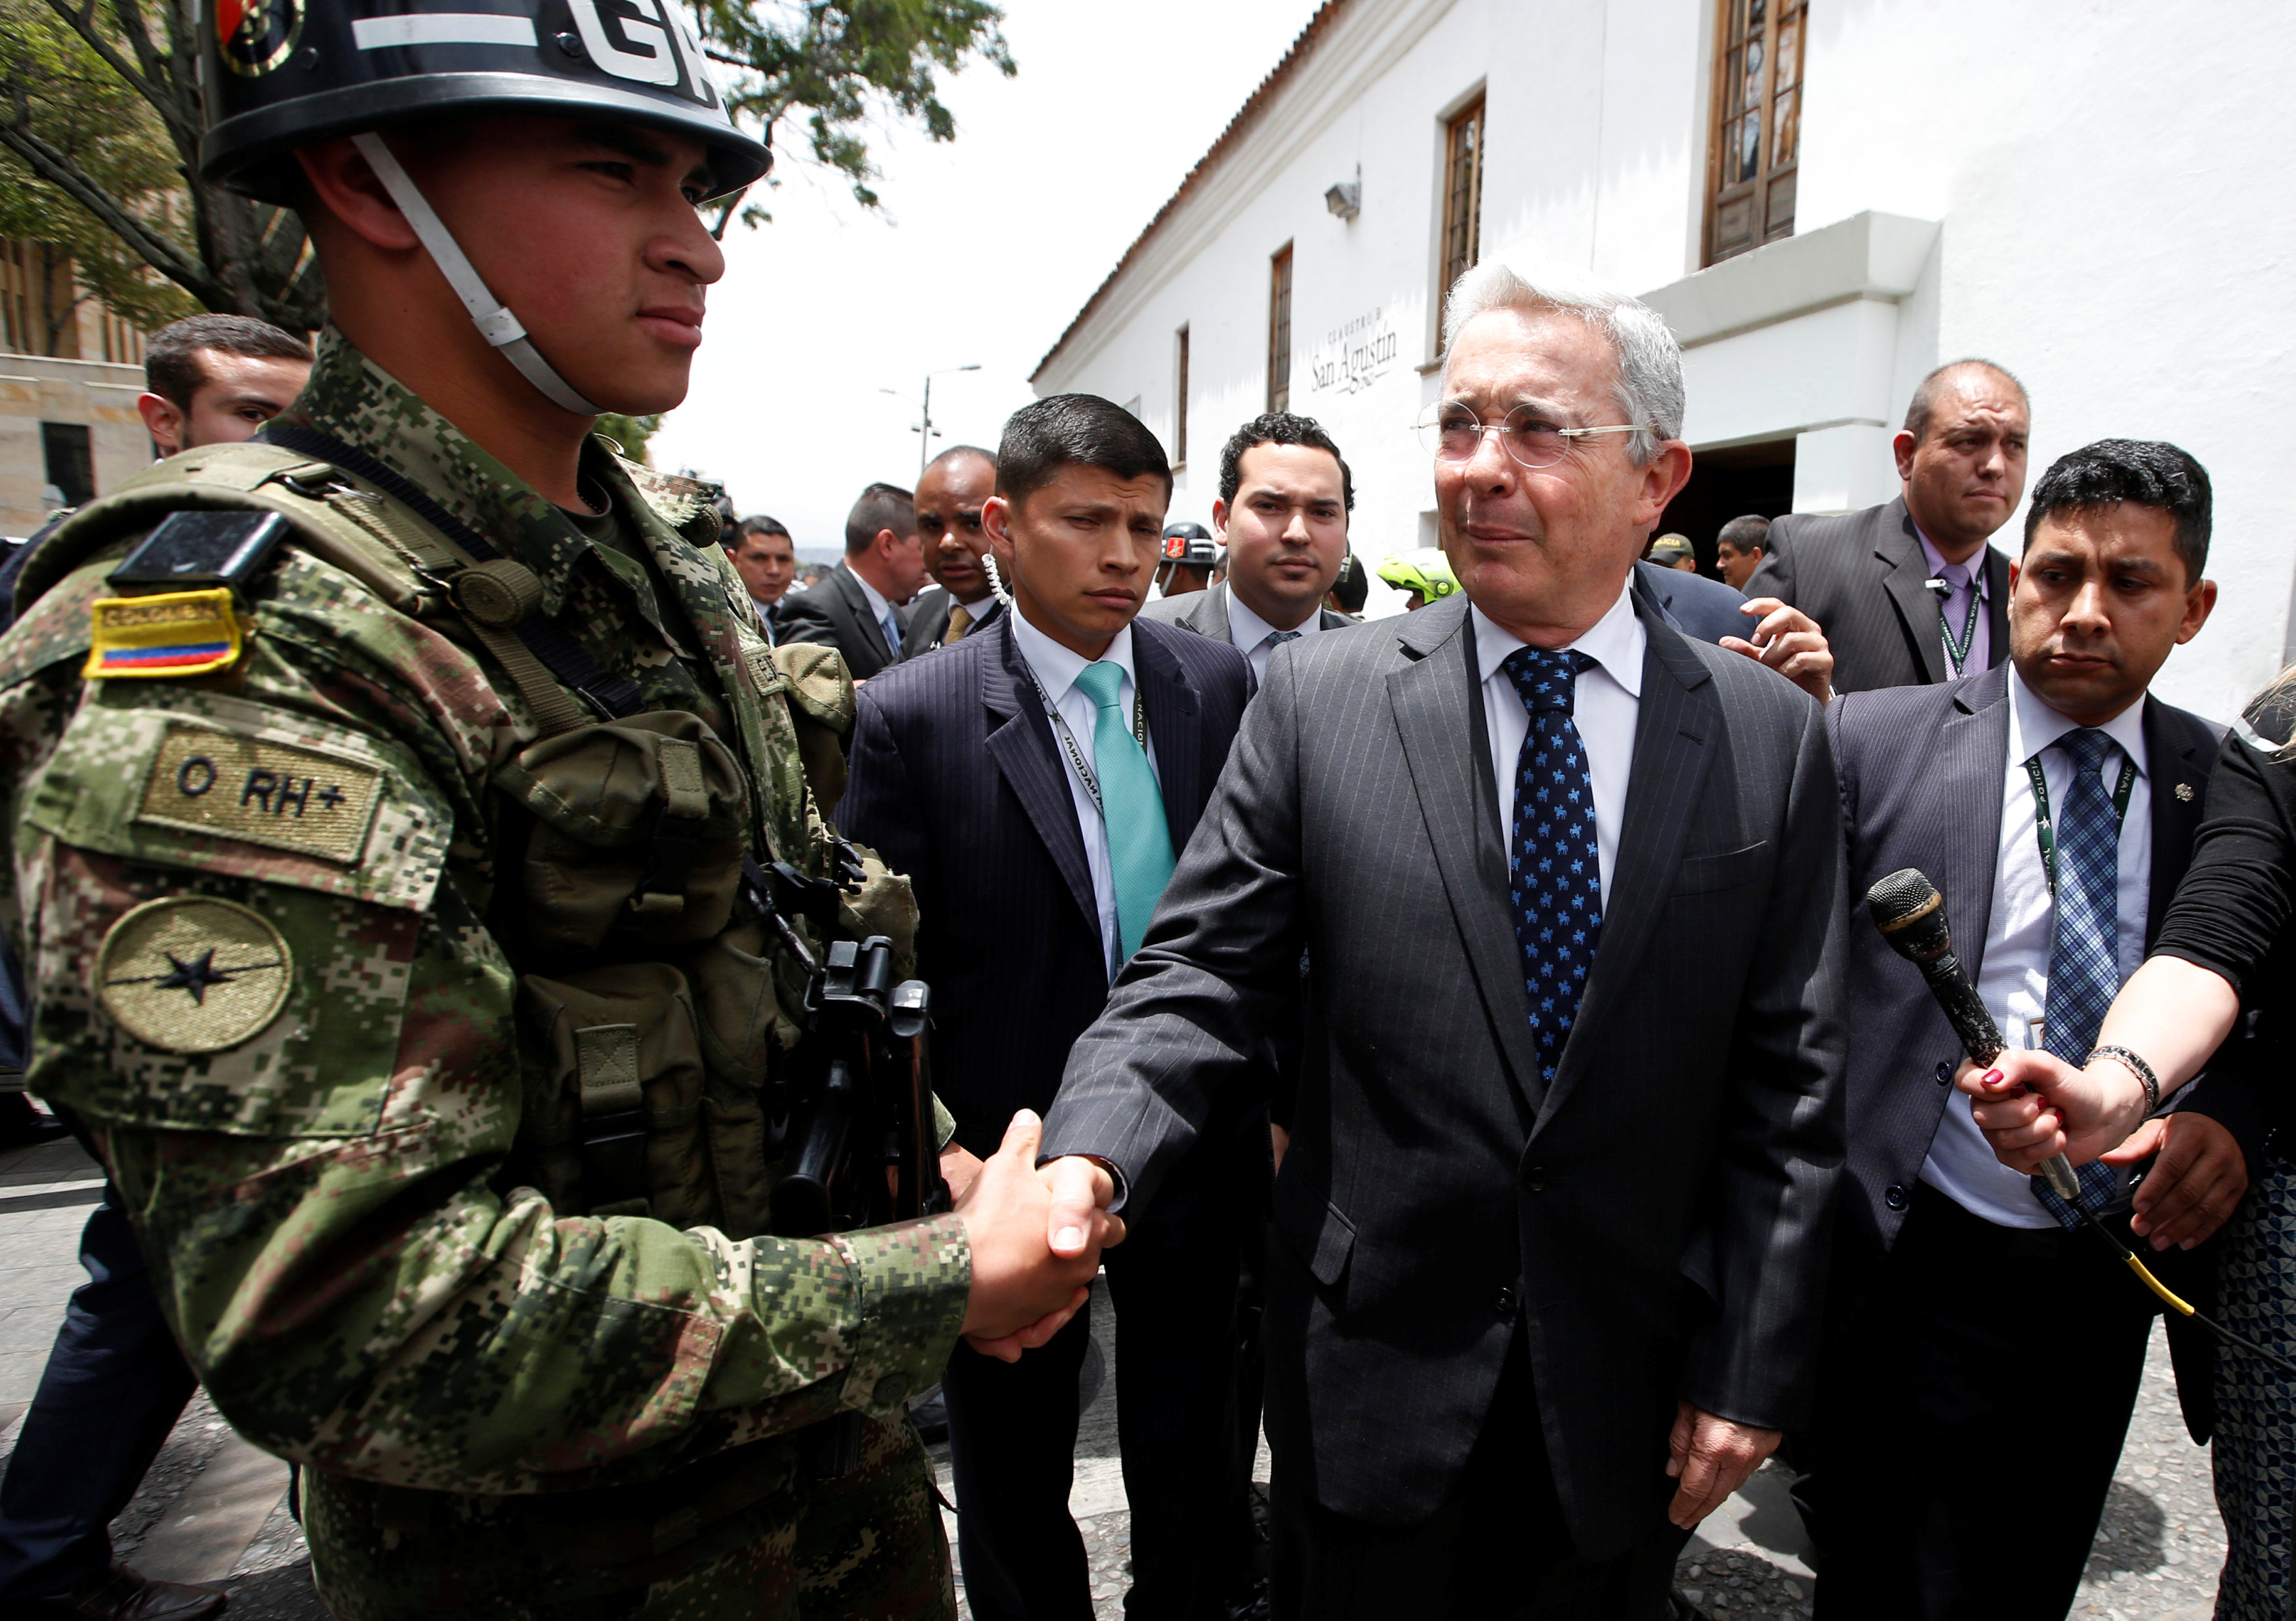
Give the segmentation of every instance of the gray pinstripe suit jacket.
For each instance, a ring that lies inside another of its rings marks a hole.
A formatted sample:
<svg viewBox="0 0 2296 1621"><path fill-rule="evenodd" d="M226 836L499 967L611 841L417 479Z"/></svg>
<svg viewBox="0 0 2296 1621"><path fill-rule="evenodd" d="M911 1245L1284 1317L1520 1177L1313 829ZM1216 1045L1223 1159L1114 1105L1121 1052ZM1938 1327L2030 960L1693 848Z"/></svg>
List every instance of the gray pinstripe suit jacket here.
<svg viewBox="0 0 2296 1621"><path fill-rule="evenodd" d="M1879 506L1840 516L1792 514L1775 520L1767 535L1766 556L1745 587L1746 597L1775 595L1818 621L1835 656L1832 686L1837 693L1944 681L1947 675L1936 598L1923 586L1929 569L1903 496ZM2007 658L2008 559L1990 544L1981 553L1988 580L1988 664L1996 667Z"/></svg>
<svg viewBox="0 0 2296 1621"><path fill-rule="evenodd" d="M1596 965L1554 1083L1540 1090L1464 597L1413 614L1308 638L1275 661L1140 953L1072 1053L1046 1128L1046 1151L1103 1154L1123 1170L1131 1199L1147 1199L1226 1088L1248 1085L1259 1038L1297 999L1301 948L1312 953L1318 1017L1275 1202L1268 1310L1268 1434L1323 1504L1349 1516L1401 1525L1443 1503L1474 1442L1521 1318L1565 1513L1581 1553L1600 1558L1653 1530L1668 1494L1663 1448L1677 1396L1746 1423L1779 1427L1799 1419L1809 1374L1839 1144L1837 985L1842 852L1833 766L1818 708L1772 671L1676 633L1638 601L1649 641L1624 829Z"/></svg>
<svg viewBox="0 0 2296 1621"><path fill-rule="evenodd" d="M1144 605L1139 617L1162 623L1177 625L1218 642L1232 643L1232 631L1227 612L1230 591L1225 579L1201 592L1187 593L1177 597L1157 599ZM1353 618L1325 607L1318 609L1321 630L1332 630L1360 622Z"/></svg>

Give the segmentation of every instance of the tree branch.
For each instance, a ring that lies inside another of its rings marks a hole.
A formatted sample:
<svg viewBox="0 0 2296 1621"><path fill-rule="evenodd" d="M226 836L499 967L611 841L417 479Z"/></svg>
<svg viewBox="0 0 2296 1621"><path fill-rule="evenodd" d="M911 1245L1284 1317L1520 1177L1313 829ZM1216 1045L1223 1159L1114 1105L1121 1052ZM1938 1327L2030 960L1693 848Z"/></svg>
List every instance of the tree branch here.
<svg viewBox="0 0 2296 1621"><path fill-rule="evenodd" d="M224 287L202 266L146 225L127 207L81 171L70 159L26 127L20 110L17 117L0 122L0 143L17 153L35 173L78 201L150 265L211 307L226 294Z"/></svg>

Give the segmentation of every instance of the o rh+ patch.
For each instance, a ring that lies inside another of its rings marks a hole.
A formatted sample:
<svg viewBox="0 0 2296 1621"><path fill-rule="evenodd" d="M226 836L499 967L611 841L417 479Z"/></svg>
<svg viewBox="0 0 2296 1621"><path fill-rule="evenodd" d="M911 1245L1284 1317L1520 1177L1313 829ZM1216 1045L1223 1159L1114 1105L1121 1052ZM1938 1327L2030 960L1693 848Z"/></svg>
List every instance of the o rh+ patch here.
<svg viewBox="0 0 2296 1621"><path fill-rule="evenodd" d="M135 822L266 846L339 864L352 864L361 856L381 797L384 774L381 768L327 753L195 724L174 722L158 752L135 818Z"/></svg>
<svg viewBox="0 0 2296 1621"><path fill-rule="evenodd" d="M292 957L283 937L266 919L242 905L212 897L182 896L147 901L127 913L107 932L97 953L94 974L98 999L107 1013L132 1037L161 1051L188 1055L218 1052L242 1043L269 1027L285 1004L292 977Z"/></svg>

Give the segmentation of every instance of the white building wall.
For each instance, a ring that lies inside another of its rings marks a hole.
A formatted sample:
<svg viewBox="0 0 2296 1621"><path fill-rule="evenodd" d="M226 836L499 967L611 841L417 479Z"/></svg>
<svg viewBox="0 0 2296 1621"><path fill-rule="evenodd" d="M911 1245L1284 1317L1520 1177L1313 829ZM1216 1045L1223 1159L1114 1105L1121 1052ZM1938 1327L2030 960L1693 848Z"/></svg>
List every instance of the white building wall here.
<svg viewBox="0 0 2296 1621"><path fill-rule="evenodd" d="M1181 475L1174 514L1208 521L1221 439L1264 404L1268 255L1294 242L1293 407L1325 422L1357 473L1354 546L1367 561L1422 543L1430 479L1407 429L1438 384L1414 367L1432 358L1442 114L1487 82L1489 120L1481 236L1486 256L1550 255L1649 292L1686 338L1693 446L1797 436L1796 506L1842 511L1895 493L1888 440L1915 380L1941 359L1981 353L2023 377L2036 401L2031 478L2065 450L2108 435L2174 439L2210 468L2218 503L2210 572L2225 587L2216 619L2163 673L2163 695L2225 719L2289 654L2296 564L2278 495L2280 424L2296 415L2296 275L2282 80L2296 53L2296 10L2177 0L2140 8L2070 0L1812 0L1796 239L1759 250L1759 287L1731 295L1761 318L1735 332L1681 314L1723 301L1708 285L1747 259L1698 275L1714 9L1704 0L1353 0L1247 133L1181 203L1039 375L1037 387L1143 397L1145 419L1171 442L1176 330L1192 328L1191 466ZM1326 333L1374 314L1397 335L1396 356L1362 385L1315 386L1312 366ZM1345 223L1324 211L1322 192L1362 165L1362 214ZM1859 270L1841 245L1863 231L1866 258ZM2021 512L1999 542L2014 555Z"/></svg>

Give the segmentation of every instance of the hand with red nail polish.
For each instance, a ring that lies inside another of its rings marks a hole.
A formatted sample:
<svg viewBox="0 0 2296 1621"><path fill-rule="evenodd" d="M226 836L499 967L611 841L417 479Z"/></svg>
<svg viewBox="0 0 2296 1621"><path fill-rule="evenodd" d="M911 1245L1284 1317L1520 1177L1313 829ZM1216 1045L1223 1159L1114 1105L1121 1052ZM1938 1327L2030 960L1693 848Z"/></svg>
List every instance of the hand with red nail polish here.
<svg viewBox="0 0 2296 1621"><path fill-rule="evenodd" d="M2002 1052L1994 1066L1982 1071L1964 1062L1956 1078L1957 1086L1972 1100L1972 1115L2004 1165L2031 1175L2052 1156L2062 1153L2076 1166L2089 1162L2120 1143L2144 1118L2144 1097L2142 1086L2124 1067L2106 1060L2091 1070L2078 1069L2044 1051ZM2134 1109L2125 1093L2135 1085Z"/></svg>

